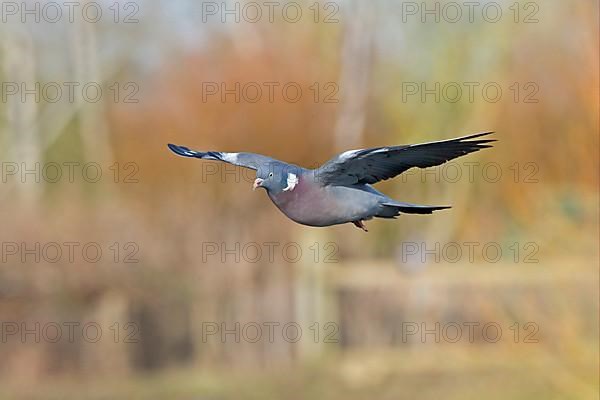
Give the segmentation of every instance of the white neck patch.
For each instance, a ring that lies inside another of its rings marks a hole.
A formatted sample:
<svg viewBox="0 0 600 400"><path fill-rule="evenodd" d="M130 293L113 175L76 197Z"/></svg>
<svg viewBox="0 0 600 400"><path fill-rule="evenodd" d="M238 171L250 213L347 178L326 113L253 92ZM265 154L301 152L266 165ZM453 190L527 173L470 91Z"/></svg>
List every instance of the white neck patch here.
<svg viewBox="0 0 600 400"><path fill-rule="evenodd" d="M294 174L292 173L288 173L287 182L287 187L282 190L285 191L291 191L295 188L299 181L298 177Z"/></svg>

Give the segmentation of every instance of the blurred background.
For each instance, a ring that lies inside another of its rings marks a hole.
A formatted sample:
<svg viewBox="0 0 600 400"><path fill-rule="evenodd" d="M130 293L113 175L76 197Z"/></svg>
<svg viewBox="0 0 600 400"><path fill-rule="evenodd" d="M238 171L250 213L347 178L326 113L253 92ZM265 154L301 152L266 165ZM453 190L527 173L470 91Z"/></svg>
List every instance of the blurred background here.
<svg viewBox="0 0 600 400"><path fill-rule="evenodd" d="M396 398L589 399L598 396L598 97L598 3L594 1L452 2L353 1L323 2L82 1L73 3L28 1L2 1L0 31L0 152L1 158L0 399L157 399ZM349 225L320 229L296 225L281 214L261 191L252 192L253 173L216 163L180 158L167 151L167 142L204 150L257 152L307 167L316 167L339 152L354 148L441 140L488 130L496 130L497 145L434 170L412 171L377 187L398 200L424 204L452 204L453 209L433 215L369 221L367 234Z"/></svg>

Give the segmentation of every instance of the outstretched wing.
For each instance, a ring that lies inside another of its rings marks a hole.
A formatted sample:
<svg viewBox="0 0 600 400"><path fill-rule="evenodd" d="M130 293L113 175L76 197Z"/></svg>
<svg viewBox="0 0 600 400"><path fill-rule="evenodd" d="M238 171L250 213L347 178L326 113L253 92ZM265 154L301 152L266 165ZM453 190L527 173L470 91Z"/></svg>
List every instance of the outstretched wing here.
<svg viewBox="0 0 600 400"><path fill-rule="evenodd" d="M180 156L210 160L221 161L245 168L256 170L260 167L276 160L259 154L249 153L239 153L217 152L212 151L204 152L195 151L183 146L179 146L171 144L168 144L169 149Z"/></svg>
<svg viewBox="0 0 600 400"><path fill-rule="evenodd" d="M424 168L437 166L455 158L490 147L489 143L496 141L491 139L471 140L495 133L493 132L484 132L476 134L448 140L419 144L354 150L345 152L332 159L315 171L318 181L323 185L338 185L371 184L394 177L414 167Z"/></svg>

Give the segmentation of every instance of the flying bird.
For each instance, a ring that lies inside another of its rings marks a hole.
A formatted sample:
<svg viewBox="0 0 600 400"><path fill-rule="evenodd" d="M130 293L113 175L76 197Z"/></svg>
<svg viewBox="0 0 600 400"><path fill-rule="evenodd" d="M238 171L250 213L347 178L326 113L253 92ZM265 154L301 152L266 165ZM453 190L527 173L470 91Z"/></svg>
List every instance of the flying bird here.
<svg viewBox="0 0 600 400"><path fill-rule="evenodd" d="M173 152L181 156L220 161L257 171L253 189L261 188L265 189L270 199L287 217L300 224L319 227L350 223L368 233L364 221L374 218L394 219L401 214L431 214L435 211L451 208L448 206L437 206L417 205L394 200L372 187L375 183L392 178L414 167L425 168L437 166L455 158L490 147L490 143L497 140L482 138L495 132L484 132L453 139L419 144L372 148L347 151L336 156L317 169L307 169L262 155L251 153L234 153L210 151L206 152L195 151L183 146L167 145Z"/></svg>

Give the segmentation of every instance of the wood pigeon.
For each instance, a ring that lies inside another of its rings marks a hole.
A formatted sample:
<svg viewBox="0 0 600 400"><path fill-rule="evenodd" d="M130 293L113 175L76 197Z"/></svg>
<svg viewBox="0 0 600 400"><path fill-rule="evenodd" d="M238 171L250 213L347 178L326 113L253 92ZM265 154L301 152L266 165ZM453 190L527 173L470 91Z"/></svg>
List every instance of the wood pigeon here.
<svg viewBox="0 0 600 400"><path fill-rule="evenodd" d="M411 214L430 214L434 211L450 208L449 206L431 206L410 204L393 200L375 189L371 185L394 177L414 167L423 168L437 166L455 158L490 147L494 139L477 139L495 132L484 132L453 139L419 144L372 148L347 151L336 156L317 169L307 169L254 153L201 152L192 150L186 147L169 144L169 148L179 156L221 161L257 171L253 189L260 188L265 189L270 199L287 217L300 224L319 227L350 223L367 232L364 222L375 217L393 219L402 213Z"/></svg>

